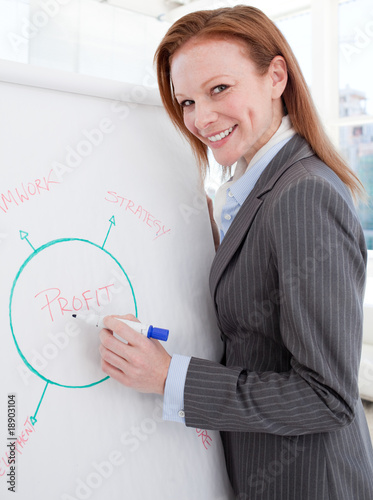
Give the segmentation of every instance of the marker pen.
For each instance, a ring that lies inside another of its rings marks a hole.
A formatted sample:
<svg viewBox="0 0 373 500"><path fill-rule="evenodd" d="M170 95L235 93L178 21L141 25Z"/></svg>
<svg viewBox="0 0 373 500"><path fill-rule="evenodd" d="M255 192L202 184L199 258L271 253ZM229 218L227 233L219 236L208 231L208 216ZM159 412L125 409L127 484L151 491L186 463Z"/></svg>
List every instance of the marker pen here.
<svg viewBox="0 0 373 500"><path fill-rule="evenodd" d="M151 325L145 325L141 323L120 318L115 318L126 324L142 335L146 335L148 338L152 338L164 341L168 341L169 330L154 327ZM100 329L105 328L103 321L104 317L93 313L91 314L72 314L72 318L80 319L91 325L92 325ZM126 341L114 332L113 331L113 335L118 339L124 342Z"/></svg>

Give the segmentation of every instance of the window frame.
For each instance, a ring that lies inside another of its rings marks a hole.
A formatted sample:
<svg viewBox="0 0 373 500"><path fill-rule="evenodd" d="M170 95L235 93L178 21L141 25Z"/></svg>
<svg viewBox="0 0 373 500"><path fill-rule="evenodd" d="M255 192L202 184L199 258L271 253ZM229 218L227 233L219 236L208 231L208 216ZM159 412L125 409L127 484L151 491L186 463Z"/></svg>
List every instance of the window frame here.
<svg viewBox="0 0 373 500"><path fill-rule="evenodd" d="M325 128L330 138L336 147L340 149L340 128L347 126L359 126L373 123L373 115L364 114L353 116L341 117L339 110L339 96L340 92L339 85L339 6L347 0L309 0L307 6L300 0L298 10L294 8L294 1L290 10L285 3L284 9L281 13L271 16L273 22L285 17L292 17L300 13L310 12L312 25L312 80L311 93L318 112ZM373 270L373 250L368 250L368 268Z"/></svg>

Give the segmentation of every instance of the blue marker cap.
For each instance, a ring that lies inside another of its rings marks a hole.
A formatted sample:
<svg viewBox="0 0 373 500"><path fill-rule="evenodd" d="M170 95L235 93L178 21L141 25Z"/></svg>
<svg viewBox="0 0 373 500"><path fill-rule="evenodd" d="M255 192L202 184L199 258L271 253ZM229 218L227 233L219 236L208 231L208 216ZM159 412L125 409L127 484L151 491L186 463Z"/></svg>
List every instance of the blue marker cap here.
<svg viewBox="0 0 373 500"><path fill-rule="evenodd" d="M148 331L147 338L152 338L163 341L167 341L168 339L169 334L169 330L164 329L160 328L154 327L150 324Z"/></svg>

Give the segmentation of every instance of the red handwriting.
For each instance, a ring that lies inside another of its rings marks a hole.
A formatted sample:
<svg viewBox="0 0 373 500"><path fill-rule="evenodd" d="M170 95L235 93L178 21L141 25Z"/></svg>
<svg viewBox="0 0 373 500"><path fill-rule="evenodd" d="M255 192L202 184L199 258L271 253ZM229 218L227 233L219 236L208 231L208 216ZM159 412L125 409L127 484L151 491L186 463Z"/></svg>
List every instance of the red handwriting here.
<svg viewBox="0 0 373 500"><path fill-rule="evenodd" d="M41 310L46 309L49 313L51 319L53 322L56 315L63 315L66 313L81 311L89 311L90 309L89 305L94 306L92 307L100 306L100 301L105 300L105 304L111 299L109 291L110 286L111 288L115 284L109 284L94 290L86 290L77 295L75 295L69 300L61 295L61 290L58 288L48 288L37 293L34 298L40 297L44 299L44 305L42 305ZM104 295L104 299L102 299L102 295Z"/></svg>
<svg viewBox="0 0 373 500"><path fill-rule="evenodd" d="M52 168L46 178L45 176L41 179L36 179L35 181L21 184L21 187L18 187L13 190L8 190L6 194L2 193L0 196L0 208L4 213L8 212L10 206L16 204L14 205L18 206L29 200L36 195L40 195L44 191L50 191L50 184L59 184L59 182L51 180L50 178L53 172Z"/></svg>
<svg viewBox="0 0 373 500"><path fill-rule="evenodd" d="M211 446L212 442L212 438L209 436L207 431L205 430L200 429L196 429L196 431L198 435L202 440L204 446L206 450L208 446Z"/></svg>
<svg viewBox="0 0 373 500"><path fill-rule="evenodd" d="M29 435L35 432L35 428L32 424L29 417L28 417L25 422L22 430L17 439L15 439L13 443L18 454L22 454L24 448L29 440ZM6 452L3 457L0 458L0 476L4 476L6 472L6 468L9 468L9 454Z"/></svg>
<svg viewBox="0 0 373 500"><path fill-rule="evenodd" d="M169 233L172 229L166 229L165 225L161 221L156 219L153 215L142 206L127 198L122 197L113 191L108 191L105 200L112 203L118 203L121 208L124 208L125 211L132 214L138 218L141 222L145 224L150 228L156 233L154 240L164 235Z"/></svg>

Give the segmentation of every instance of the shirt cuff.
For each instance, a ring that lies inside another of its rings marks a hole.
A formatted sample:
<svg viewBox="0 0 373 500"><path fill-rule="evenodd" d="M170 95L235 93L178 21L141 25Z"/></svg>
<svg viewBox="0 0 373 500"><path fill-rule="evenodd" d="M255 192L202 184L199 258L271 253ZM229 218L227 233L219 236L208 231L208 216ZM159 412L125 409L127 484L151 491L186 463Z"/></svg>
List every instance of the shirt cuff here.
<svg viewBox="0 0 373 500"><path fill-rule="evenodd" d="M163 419L165 420L179 422L185 424L184 399L184 389L187 372L191 357L174 354L172 357L167 376L165 387L163 409Z"/></svg>

